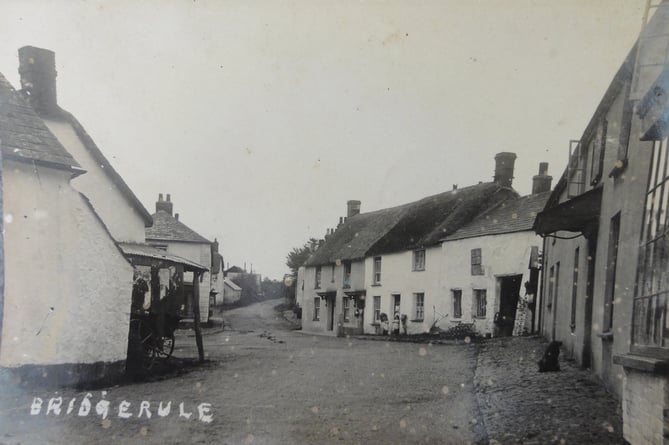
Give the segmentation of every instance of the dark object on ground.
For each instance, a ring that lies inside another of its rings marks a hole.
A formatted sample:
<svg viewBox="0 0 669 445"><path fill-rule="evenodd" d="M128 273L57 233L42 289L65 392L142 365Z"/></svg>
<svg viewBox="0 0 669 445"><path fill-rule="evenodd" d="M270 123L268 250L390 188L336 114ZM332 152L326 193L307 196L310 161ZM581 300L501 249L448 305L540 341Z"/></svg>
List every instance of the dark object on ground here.
<svg viewBox="0 0 669 445"><path fill-rule="evenodd" d="M562 342L558 341L551 341L547 347L542 359L538 361L539 372L549 372L560 371L559 361L558 359Z"/></svg>

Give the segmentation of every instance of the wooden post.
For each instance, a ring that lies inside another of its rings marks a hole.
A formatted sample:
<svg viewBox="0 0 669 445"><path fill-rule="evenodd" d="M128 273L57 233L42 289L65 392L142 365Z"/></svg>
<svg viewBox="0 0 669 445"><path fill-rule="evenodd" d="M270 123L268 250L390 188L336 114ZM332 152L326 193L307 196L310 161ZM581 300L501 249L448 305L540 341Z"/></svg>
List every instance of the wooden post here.
<svg viewBox="0 0 669 445"><path fill-rule="evenodd" d="M200 297L199 284L199 279L201 272L195 271L193 274L193 298L194 328L199 360L200 362L204 362L204 352L201 329L200 324L200 312L199 301Z"/></svg>

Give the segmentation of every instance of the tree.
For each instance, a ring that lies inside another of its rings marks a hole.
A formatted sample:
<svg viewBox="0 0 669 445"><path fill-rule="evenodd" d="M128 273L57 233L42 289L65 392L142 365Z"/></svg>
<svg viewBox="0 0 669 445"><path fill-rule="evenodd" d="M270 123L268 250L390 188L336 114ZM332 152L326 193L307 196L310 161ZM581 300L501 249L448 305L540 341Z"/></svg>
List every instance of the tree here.
<svg viewBox="0 0 669 445"><path fill-rule="evenodd" d="M317 249L318 245L318 241L314 238L310 238L308 242L301 247L297 247L292 249L288 254L286 258L286 264L296 278L298 270L308 259Z"/></svg>

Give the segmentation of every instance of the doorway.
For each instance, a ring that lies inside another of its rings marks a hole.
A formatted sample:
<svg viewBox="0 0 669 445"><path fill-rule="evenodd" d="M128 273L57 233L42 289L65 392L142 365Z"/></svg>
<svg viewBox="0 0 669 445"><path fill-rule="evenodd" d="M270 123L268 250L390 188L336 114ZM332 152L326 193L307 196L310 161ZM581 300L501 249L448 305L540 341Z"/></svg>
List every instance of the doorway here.
<svg viewBox="0 0 669 445"><path fill-rule="evenodd" d="M327 305L328 309L327 314L328 314L327 323L327 330L332 331L334 330L335 311L336 299L336 294L328 294L326 298Z"/></svg>
<svg viewBox="0 0 669 445"><path fill-rule="evenodd" d="M498 278L498 282L500 291L500 302L499 311L495 317L496 330L498 336L511 336L513 332L522 279L522 275L515 275Z"/></svg>

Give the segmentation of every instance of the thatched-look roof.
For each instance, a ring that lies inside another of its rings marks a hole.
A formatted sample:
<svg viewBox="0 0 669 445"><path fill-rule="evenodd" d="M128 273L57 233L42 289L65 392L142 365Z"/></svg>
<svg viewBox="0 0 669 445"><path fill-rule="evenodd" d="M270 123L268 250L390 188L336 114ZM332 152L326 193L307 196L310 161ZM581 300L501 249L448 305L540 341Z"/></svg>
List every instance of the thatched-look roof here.
<svg viewBox="0 0 669 445"><path fill-rule="evenodd" d="M369 256L402 251L433 245L471 221L478 215L503 201L517 197L517 192L493 182L488 182L428 197L408 204L353 216L340 226L310 258L305 265L314 266L332 263L338 260L356 260Z"/></svg>

